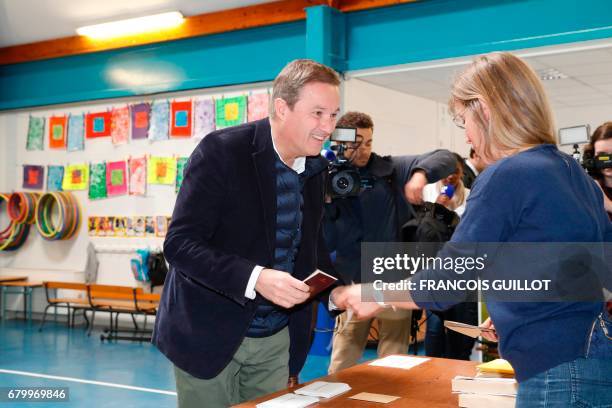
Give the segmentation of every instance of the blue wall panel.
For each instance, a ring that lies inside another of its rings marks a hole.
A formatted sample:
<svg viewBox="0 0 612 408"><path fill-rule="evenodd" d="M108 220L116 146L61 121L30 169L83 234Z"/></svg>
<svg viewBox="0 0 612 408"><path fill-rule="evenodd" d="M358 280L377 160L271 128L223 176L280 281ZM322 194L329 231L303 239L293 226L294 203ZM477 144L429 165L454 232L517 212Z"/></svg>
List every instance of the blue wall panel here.
<svg viewBox="0 0 612 408"><path fill-rule="evenodd" d="M431 0L414 3L347 14L348 38L348 69L353 70L484 53L497 50L511 50L612 37L612 1L607 0Z"/></svg>
<svg viewBox="0 0 612 408"><path fill-rule="evenodd" d="M97 53L19 64L0 66L0 109L8 109L106 98L130 96L271 80L289 60L305 56L305 21L288 24L245 30L128 49Z"/></svg>

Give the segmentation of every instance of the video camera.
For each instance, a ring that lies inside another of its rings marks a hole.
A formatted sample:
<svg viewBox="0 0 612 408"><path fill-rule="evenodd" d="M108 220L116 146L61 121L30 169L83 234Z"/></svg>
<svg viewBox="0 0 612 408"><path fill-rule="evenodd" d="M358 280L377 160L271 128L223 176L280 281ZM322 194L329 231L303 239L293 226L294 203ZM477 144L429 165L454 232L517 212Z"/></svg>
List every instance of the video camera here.
<svg viewBox="0 0 612 408"><path fill-rule="evenodd" d="M601 172L601 170L608 168L612 168L612 154L608 153L601 153L594 155L592 149L586 149L586 147L582 156L582 161L579 160L580 156L578 149L578 145L576 143L574 146L574 152L573 154L578 160L584 169L590 174L596 174Z"/></svg>
<svg viewBox="0 0 612 408"><path fill-rule="evenodd" d="M357 128L345 128L338 127L331 135L330 140L337 143L329 148L333 151L323 155L330 161L329 170L329 181L327 191L332 199L356 196L359 194L362 186L362 180L356 168L350 164L351 158L345 157L346 143L356 143L357 135Z"/></svg>

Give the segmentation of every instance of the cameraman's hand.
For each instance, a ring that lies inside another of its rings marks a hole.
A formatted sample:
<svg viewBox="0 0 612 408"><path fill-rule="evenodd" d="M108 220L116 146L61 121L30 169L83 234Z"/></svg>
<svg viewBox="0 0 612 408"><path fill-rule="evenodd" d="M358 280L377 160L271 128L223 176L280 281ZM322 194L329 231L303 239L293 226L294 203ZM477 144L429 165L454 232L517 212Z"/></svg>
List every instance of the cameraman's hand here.
<svg viewBox="0 0 612 408"><path fill-rule="evenodd" d="M436 200L436 203L440 204L444 206L447 206L450 201L450 198L445 194L440 194Z"/></svg>
<svg viewBox="0 0 612 408"><path fill-rule="evenodd" d="M262 270L258 278L254 289L265 298L275 304L285 308L290 308L298 304L305 302L309 297L309 286L303 282L294 278L288 273L281 271L267 268Z"/></svg>
<svg viewBox="0 0 612 408"><path fill-rule="evenodd" d="M423 170L416 170L413 174L409 181L405 184L404 191L407 201L412 204L419 205L423 203L423 189L428 183L427 179L426 174Z"/></svg>

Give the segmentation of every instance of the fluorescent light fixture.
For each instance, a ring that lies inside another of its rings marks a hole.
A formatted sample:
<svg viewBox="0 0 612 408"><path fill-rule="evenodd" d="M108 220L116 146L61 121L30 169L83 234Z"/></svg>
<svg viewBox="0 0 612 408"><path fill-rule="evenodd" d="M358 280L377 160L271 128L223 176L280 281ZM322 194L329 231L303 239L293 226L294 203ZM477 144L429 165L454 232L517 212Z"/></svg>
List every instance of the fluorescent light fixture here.
<svg viewBox="0 0 612 408"><path fill-rule="evenodd" d="M118 37L139 34L141 33L171 28L180 25L184 20L182 14L177 11L163 13L135 18L128 19L105 23L81 27L76 30L77 34L95 39L105 39L113 37Z"/></svg>

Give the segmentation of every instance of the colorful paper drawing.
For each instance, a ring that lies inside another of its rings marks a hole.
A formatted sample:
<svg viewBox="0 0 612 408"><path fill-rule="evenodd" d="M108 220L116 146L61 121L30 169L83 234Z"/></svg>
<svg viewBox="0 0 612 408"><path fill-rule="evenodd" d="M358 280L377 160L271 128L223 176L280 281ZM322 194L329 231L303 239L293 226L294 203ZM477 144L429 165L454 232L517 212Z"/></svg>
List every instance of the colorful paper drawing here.
<svg viewBox="0 0 612 408"><path fill-rule="evenodd" d="M102 199L107 197L108 193L107 191L106 178L106 165L105 161L100 163L95 163L91 164L90 169L89 197L92 200Z"/></svg>
<svg viewBox="0 0 612 408"><path fill-rule="evenodd" d="M176 180L177 163L175 157L160 157L152 156L148 158L147 165L147 182L150 184L174 184Z"/></svg>
<svg viewBox="0 0 612 408"><path fill-rule="evenodd" d="M113 145L125 144L128 142L130 126L129 115L130 117L129 109L127 106L120 108L113 108L111 111L111 136Z"/></svg>
<svg viewBox="0 0 612 408"><path fill-rule="evenodd" d="M96 236L96 234L98 227L99 221L98 217L90 216L88 218L88 236Z"/></svg>
<svg viewBox="0 0 612 408"><path fill-rule="evenodd" d="M149 135L149 140L156 141L167 140L169 132L169 101L154 101L151 108L151 113Z"/></svg>
<svg viewBox="0 0 612 408"><path fill-rule="evenodd" d="M139 104L135 104L130 107L131 112L132 134L132 139L146 139L148 135L149 127L149 122L151 110L151 107L149 103L141 103Z"/></svg>
<svg viewBox="0 0 612 408"><path fill-rule="evenodd" d="M55 149L66 149L67 122L67 116L52 116L49 120L49 147Z"/></svg>
<svg viewBox="0 0 612 408"><path fill-rule="evenodd" d="M156 219L155 224L155 235L158 237L165 237L166 235L168 226L167 221L167 217L165 216L156 216L155 219Z"/></svg>
<svg viewBox="0 0 612 408"><path fill-rule="evenodd" d="M268 116L269 112L269 95L266 91L265 93L258 93L249 95L248 100L248 109L247 107L248 120L249 122L257 120L262 119Z"/></svg>
<svg viewBox="0 0 612 408"><path fill-rule="evenodd" d="M53 192L54 191L62 191L62 184L64 173L64 166L49 165L47 171L47 191Z"/></svg>
<svg viewBox="0 0 612 408"><path fill-rule="evenodd" d="M86 164L72 164L65 167L64 175L62 183L62 190L84 190L88 188L89 182L89 166Z"/></svg>
<svg viewBox="0 0 612 408"><path fill-rule="evenodd" d="M145 217L139 216L135 216L137 217L132 217L133 219L134 236L139 237L145 236Z"/></svg>
<svg viewBox="0 0 612 408"><path fill-rule="evenodd" d="M123 195L127 194L127 167L125 161L117 161L113 162L108 162L106 166L106 187L108 195L111 196Z"/></svg>
<svg viewBox="0 0 612 408"><path fill-rule="evenodd" d="M81 113L81 115L70 115L68 122L67 151L80 151L84 150L84 142L85 124L84 117Z"/></svg>
<svg viewBox="0 0 612 408"><path fill-rule="evenodd" d="M29 119L26 148L28 150L44 150L44 132L45 118L38 117L34 117L30 116Z"/></svg>
<svg viewBox="0 0 612 408"><path fill-rule="evenodd" d="M214 101L211 97L210 99L194 100L194 137L201 139L215 130L215 105Z"/></svg>
<svg viewBox="0 0 612 408"><path fill-rule="evenodd" d="M245 95L233 97L218 99L215 101L216 105L216 128L218 129L241 124L246 122L246 115L247 99Z"/></svg>
<svg viewBox="0 0 612 408"><path fill-rule="evenodd" d="M125 217L115 217L114 220L114 235L118 237L125 237L127 233L126 226L127 218Z"/></svg>
<svg viewBox="0 0 612 408"><path fill-rule="evenodd" d="M114 230L114 221L115 217L100 217L100 223L98 232L97 236L113 236L115 235Z"/></svg>
<svg viewBox="0 0 612 408"><path fill-rule="evenodd" d="M175 192L179 193L178 192L182 184L184 177L184 173L186 165L188 161L188 157L180 157L178 158L177 159L177 170L176 183Z"/></svg>
<svg viewBox="0 0 612 408"><path fill-rule="evenodd" d="M43 188L44 172L44 167L36 165L23 165L23 188L32 189L37 189L39 190Z"/></svg>
<svg viewBox="0 0 612 408"><path fill-rule="evenodd" d="M173 101L171 109L171 124L170 135L173 137L192 137L192 101L179 101L181 102Z"/></svg>
<svg viewBox="0 0 612 408"><path fill-rule="evenodd" d="M129 195L145 195L146 191L146 158L145 156L137 158L130 158L128 162L129 172Z"/></svg>
<svg viewBox="0 0 612 408"><path fill-rule="evenodd" d="M107 111L106 112L90 113L86 114L86 138L106 137L111 136L111 112Z"/></svg>
<svg viewBox="0 0 612 408"><path fill-rule="evenodd" d="M145 219L145 236L154 236L155 234L155 218L152 216L146 216Z"/></svg>

